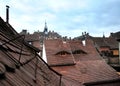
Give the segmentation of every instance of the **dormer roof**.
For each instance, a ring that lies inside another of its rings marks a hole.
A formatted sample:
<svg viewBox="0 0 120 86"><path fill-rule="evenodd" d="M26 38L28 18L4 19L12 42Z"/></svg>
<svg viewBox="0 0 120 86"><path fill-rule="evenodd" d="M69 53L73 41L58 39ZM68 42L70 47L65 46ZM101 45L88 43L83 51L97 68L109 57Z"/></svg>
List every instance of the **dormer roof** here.
<svg viewBox="0 0 120 86"><path fill-rule="evenodd" d="M75 64L73 56L71 50L70 46L68 42L63 42L63 41L59 39L56 39L52 40L46 40L45 42L45 46L47 57L48 64L51 66L55 66L68 65L74 65Z"/></svg>

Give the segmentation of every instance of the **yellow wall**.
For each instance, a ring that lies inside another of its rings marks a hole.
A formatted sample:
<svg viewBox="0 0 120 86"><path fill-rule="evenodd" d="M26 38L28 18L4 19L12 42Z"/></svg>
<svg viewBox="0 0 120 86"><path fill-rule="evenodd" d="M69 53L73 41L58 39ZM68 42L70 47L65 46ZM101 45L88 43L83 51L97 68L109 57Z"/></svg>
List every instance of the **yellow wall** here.
<svg viewBox="0 0 120 86"><path fill-rule="evenodd" d="M113 50L113 55L119 55L119 50Z"/></svg>

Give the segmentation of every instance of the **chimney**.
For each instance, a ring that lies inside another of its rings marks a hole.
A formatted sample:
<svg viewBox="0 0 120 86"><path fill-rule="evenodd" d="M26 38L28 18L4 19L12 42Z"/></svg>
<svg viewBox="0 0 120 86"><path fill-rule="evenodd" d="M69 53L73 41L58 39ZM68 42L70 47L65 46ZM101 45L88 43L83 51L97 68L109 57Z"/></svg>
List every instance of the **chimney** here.
<svg viewBox="0 0 120 86"><path fill-rule="evenodd" d="M86 40L85 39L83 40L82 41L83 46L86 46Z"/></svg>
<svg viewBox="0 0 120 86"><path fill-rule="evenodd" d="M82 31L82 42L83 46L86 46L86 32L83 33Z"/></svg>
<svg viewBox="0 0 120 86"><path fill-rule="evenodd" d="M9 8L10 8L7 4L6 6L6 22L9 23Z"/></svg>

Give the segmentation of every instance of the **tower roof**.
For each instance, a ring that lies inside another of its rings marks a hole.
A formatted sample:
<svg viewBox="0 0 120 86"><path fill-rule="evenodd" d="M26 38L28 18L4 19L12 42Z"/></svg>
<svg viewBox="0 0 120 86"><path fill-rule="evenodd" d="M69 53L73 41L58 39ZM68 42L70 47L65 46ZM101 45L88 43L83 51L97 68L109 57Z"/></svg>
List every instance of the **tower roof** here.
<svg viewBox="0 0 120 86"><path fill-rule="evenodd" d="M48 29L46 21L45 22L44 33L48 32Z"/></svg>

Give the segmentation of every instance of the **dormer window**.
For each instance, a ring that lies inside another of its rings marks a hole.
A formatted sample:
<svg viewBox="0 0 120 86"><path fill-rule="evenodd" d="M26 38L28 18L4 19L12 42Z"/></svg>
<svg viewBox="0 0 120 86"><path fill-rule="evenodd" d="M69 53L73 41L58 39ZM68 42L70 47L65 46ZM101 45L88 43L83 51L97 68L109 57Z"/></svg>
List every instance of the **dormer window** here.
<svg viewBox="0 0 120 86"><path fill-rule="evenodd" d="M87 54L85 51L81 50L76 50L71 53L75 54Z"/></svg>
<svg viewBox="0 0 120 86"><path fill-rule="evenodd" d="M69 55L71 53L66 51L65 51L61 51L55 54L56 55L63 55L61 56Z"/></svg>

